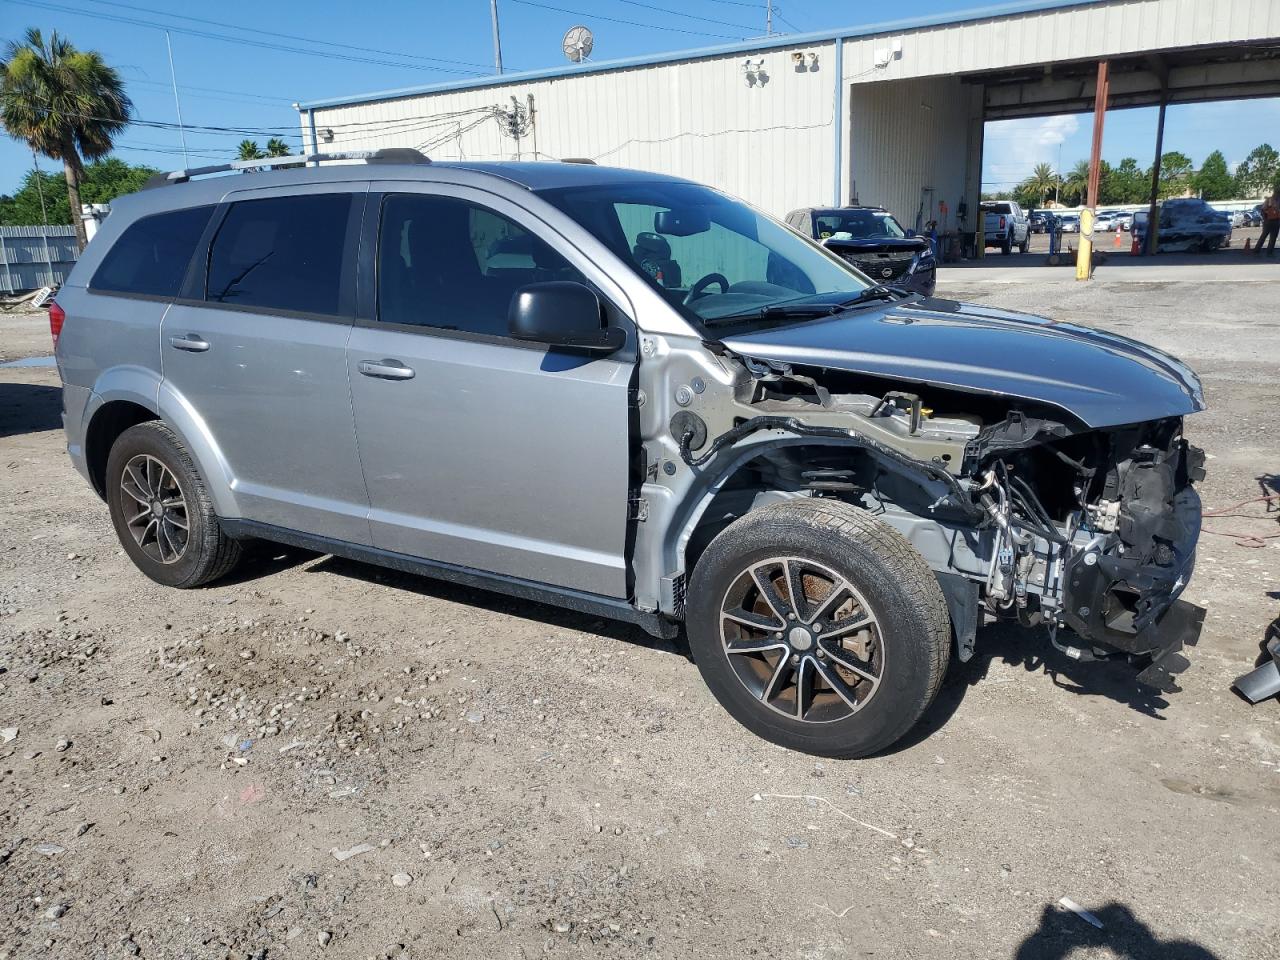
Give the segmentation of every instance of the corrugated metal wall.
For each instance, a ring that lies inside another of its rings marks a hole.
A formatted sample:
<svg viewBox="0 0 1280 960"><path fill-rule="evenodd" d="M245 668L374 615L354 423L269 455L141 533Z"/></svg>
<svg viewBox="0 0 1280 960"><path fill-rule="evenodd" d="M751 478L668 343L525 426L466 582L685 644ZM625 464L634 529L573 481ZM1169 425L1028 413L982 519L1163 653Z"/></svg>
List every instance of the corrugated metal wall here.
<svg viewBox="0 0 1280 960"><path fill-rule="evenodd" d="M938 219L940 228L955 229L959 200L966 199L972 211L979 197L967 192L966 177L972 116L981 116L981 88L952 79L910 79L895 83L863 83L851 85L849 97L850 130L846 196L851 196L854 186L860 203L881 205L892 212L906 227L921 229L929 219ZM938 203L945 202L949 211L943 225Z"/></svg>
<svg viewBox="0 0 1280 960"><path fill-rule="evenodd" d="M75 264L79 253L73 226L0 226L0 291L11 293L23 292L63 283Z"/></svg>
<svg viewBox="0 0 1280 960"><path fill-rule="evenodd" d="M847 74L872 76L885 80L997 70L1015 66L1099 58L1155 50L1239 42L1280 36L1280 2L1276 0L1123 0L1114 2L1021 14L960 24L937 26L845 41L844 56ZM883 67L875 67L876 51L888 47L894 37L902 40L902 54Z"/></svg>
<svg viewBox="0 0 1280 960"><path fill-rule="evenodd" d="M542 158L587 157L600 163L670 173L709 183L780 215L798 206L828 202L833 176L834 44L773 50L750 58L757 79L750 83L743 68L746 57L725 57L459 91L448 91L339 108L315 110L321 150L356 150L392 146L417 147L436 159L534 159L533 135L517 141L503 134L491 108L510 109L512 95L524 106L529 93L535 98L537 155ZM792 60L792 51L819 54L815 65L806 57L801 71ZM323 130L332 129L333 141L325 140Z"/></svg>

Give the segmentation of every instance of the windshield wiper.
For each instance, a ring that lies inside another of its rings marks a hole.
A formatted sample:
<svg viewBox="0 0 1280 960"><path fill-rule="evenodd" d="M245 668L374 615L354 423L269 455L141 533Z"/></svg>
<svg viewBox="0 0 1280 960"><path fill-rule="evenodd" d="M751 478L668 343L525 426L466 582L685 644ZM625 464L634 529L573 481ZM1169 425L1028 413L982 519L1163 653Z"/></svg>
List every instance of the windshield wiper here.
<svg viewBox="0 0 1280 960"><path fill-rule="evenodd" d="M911 291L895 286L877 284L861 291L854 298L834 303L828 302L790 302L770 305L754 311L732 314L701 321L705 327L710 327L742 322L813 318L837 315L855 306L875 300L896 299L910 295Z"/></svg>

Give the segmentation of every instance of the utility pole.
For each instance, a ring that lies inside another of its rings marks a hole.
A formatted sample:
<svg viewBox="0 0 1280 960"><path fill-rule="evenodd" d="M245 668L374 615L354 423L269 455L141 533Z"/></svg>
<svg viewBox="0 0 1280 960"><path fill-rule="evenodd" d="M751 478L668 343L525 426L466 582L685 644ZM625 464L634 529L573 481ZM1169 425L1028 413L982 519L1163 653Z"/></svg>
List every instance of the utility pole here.
<svg viewBox="0 0 1280 960"><path fill-rule="evenodd" d="M773 15L773 5L772 0L767 0L766 5L766 36L771 36L773 31L772 29Z"/></svg>
<svg viewBox="0 0 1280 960"><path fill-rule="evenodd" d="M1091 278L1093 245L1092 238L1098 199L1102 139L1109 92L1108 61L1104 60L1098 63L1095 97L1095 107L1086 206L1082 213L1080 227L1080 243L1077 257L1076 280L1087 280Z"/></svg>
<svg viewBox="0 0 1280 960"><path fill-rule="evenodd" d="M491 8L492 32L496 73L500 75L503 73L503 68L501 50L499 21L497 0L491 0L490 4Z"/></svg>
<svg viewBox="0 0 1280 960"><path fill-rule="evenodd" d="M190 167L185 138L185 130L182 118L179 94L177 85L171 41L169 31L165 30L165 34L171 77L171 81L174 95L181 142L184 159L184 167Z"/></svg>

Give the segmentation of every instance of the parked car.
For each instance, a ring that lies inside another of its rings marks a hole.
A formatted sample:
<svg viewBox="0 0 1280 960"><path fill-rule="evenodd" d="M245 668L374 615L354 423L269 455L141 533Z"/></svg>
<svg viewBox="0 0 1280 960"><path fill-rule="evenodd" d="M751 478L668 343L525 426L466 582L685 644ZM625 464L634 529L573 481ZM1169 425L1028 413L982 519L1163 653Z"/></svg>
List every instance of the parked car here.
<svg viewBox="0 0 1280 960"><path fill-rule="evenodd" d="M1053 215L1047 211L1041 210L1031 212L1028 216L1028 222L1030 230L1033 234L1042 234L1047 232Z"/></svg>
<svg viewBox="0 0 1280 960"><path fill-rule="evenodd" d="M1030 228L1028 220L1019 205L1012 201L983 201L981 207L986 247L999 247L1006 256L1016 246L1021 253L1026 253L1030 243Z"/></svg>
<svg viewBox="0 0 1280 960"><path fill-rule="evenodd" d="M1182 438L1183 417L1205 407L1198 378L1177 359L1118 335L979 305L927 299L873 283L840 257L722 192L674 177L577 163L441 162L400 150L233 178L246 162L159 176L154 187L119 199L49 309L71 462L104 501L125 554L156 583L191 589L229 574L250 538L284 543L627 621L669 638L682 622L699 671L726 710L765 739L814 754L853 758L886 749L914 725L937 692L950 656L972 656L978 623L997 617L1051 627L1043 639L1084 660L1110 650L1146 664L1141 681L1162 685L1199 629L1196 608L1178 600L1194 564L1203 455ZM559 666L569 689L578 666L570 656Z"/></svg>
<svg viewBox="0 0 1280 960"><path fill-rule="evenodd" d="M932 296L936 286L937 262L929 240L903 228L893 216L882 208L861 206L837 208L807 207L792 211L786 216L786 223L804 236L815 239L877 283L891 284Z"/></svg>
<svg viewBox="0 0 1280 960"><path fill-rule="evenodd" d="M1113 229L1117 228L1123 231L1127 232L1131 231L1134 215L1135 214L1127 212L1116 214L1113 219Z"/></svg>
<svg viewBox="0 0 1280 960"><path fill-rule="evenodd" d="M1246 225L1252 227L1261 226L1263 219L1261 205L1257 205L1245 212L1246 220Z"/></svg>
<svg viewBox="0 0 1280 960"><path fill-rule="evenodd" d="M1115 215L1107 212L1099 212L1095 218L1093 228L1094 232L1114 232L1116 228L1115 221Z"/></svg>
<svg viewBox="0 0 1280 960"><path fill-rule="evenodd" d="M1080 229L1080 215L1076 213L1064 213L1058 215L1063 233L1078 233Z"/></svg>
<svg viewBox="0 0 1280 960"><path fill-rule="evenodd" d="M1229 244L1232 230L1229 215L1216 210L1200 198L1176 198L1162 201L1159 206L1158 252L1211 252ZM1145 211L1135 217L1134 230L1139 243L1145 244L1148 215Z"/></svg>

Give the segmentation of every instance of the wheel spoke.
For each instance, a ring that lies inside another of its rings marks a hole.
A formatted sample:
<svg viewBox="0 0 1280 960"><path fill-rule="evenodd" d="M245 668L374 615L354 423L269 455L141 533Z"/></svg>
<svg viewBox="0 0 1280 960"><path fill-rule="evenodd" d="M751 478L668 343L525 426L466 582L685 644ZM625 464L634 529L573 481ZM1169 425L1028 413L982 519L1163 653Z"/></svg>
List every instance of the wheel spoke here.
<svg viewBox="0 0 1280 960"><path fill-rule="evenodd" d="M783 578L786 585L792 610L798 619L805 621L808 604L804 591L802 566L790 559L784 559L783 564Z"/></svg>
<svg viewBox="0 0 1280 960"><path fill-rule="evenodd" d="M854 617L828 625L829 629L819 634L819 640L831 640L845 637L849 634L873 624L875 619L870 613L864 612Z"/></svg>
<svg viewBox="0 0 1280 960"><path fill-rule="evenodd" d="M879 676L868 669L868 665L864 665L838 644L821 644L821 648L830 660L863 678L878 684Z"/></svg>
<svg viewBox="0 0 1280 960"><path fill-rule="evenodd" d="M832 585L831 589L812 611L806 621L808 623L813 623L829 618L845 598L852 596L851 589L847 581L839 580Z"/></svg>
<svg viewBox="0 0 1280 960"><path fill-rule="evenodd" d="M126 473L136 489L144 496L138 497L122 483L122 489L144 502L148 502L152 497L152 491L145 474L145 461L141 472L132 461L126 467Z"/></svg>
<svg viewBox="0 0 1280 960"><path fill-rule="evenodd" d="M170 556L175 559L178 553L178 551L169 533L169 531L164 521L158 521L157 542L160 547L162 560L165 559L165 545L167 545Z"/></svg>
<svg viewBox="0 0 1280 960"><path fill-rule="evenodd" d="M804 656L796 669L795 685L796 693L796 702L795 713L796 719L803 720L805 715L812 704L814 691L813 686L814 672L812 659Z"/></svg>
<svg viewBox="0 0 1280 960"><path fill-rule="evenodd" d="M757 654L775 650L787 651L787 644L770 637L755 639L744 639L729 641L725 647L727 653L737 655L744 655Z"/></svg>
<svg viewBox="0 0 1280 960"><path fill-rule="evenodd" d="M768 683L759 698L767 704L775 697L793 671L788 654L783 651Z"/></svg>
<svg viewBox="0 0 1280 960"><path fill-rule="evenodd" d="M815 665L822 678L843 701L853 710L859 709L861 705L858 701L853 690L843 679L836 670L830 668L830 666L818 661Z"/></svg>
<svg viewBox="0 0 1280 960"><path fill-rule="evenodd" d="M780 619L776 621L757 613L739 607L734 609L722 611L722 616L726 619L754 630L775 632L783 628L784 624Z"/></svg>
<svg viewBox="0 0 1280 960"><path fill-rule="evenodd" d="M131 527L135 526L140 521L145 517L151 516L151 509L145 505L137 514L127 520L127 524Z"/></svg>
<svg viewBox="0 0 1280 960"><path fill-rule="evenodd" d="M792 612L787 602L776 589L771 578L764 574L762 567L758 566L751 570L751 576L762 598L780 622L785 623Z"/></svg>
<svg viewBox="0 0 1280 960"><path fill-rule="evenodd" d="M180 519L172 512L166 512L166 519L170 524L184 531L189 530L189 525L185 516Z"/></svg>

